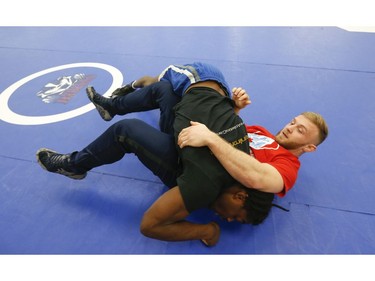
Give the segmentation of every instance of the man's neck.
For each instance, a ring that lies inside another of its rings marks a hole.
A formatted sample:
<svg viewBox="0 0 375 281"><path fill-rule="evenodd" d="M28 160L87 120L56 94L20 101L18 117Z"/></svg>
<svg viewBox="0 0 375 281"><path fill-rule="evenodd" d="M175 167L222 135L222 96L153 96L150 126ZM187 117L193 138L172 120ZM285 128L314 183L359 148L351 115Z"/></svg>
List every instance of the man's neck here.
<svg viewBox="0 0 375 281"><path fill-rule="evenodd" d="M296 148L298 149L287 149L290 153L294 155L298 158L304 153L301 148Z"/></svg>

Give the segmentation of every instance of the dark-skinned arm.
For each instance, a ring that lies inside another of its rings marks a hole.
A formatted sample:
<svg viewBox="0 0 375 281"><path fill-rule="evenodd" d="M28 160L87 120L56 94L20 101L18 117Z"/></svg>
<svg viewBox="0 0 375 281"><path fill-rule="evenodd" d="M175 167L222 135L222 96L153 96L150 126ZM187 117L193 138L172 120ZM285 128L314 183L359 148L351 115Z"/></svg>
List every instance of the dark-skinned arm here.
<svg viewBox="0 0 375 281"><path fill-rule="evenodd" d="M133 87L138 88L142 88L150 85L154 83L158 82L158 76L144 76L138 79L134 82Z"/></svg>
<svg viewBox="0 0 375 281"><path fill-rule="evenodd" d="M179 188L180 187L174 187L159 197L145 213L141 223L141 233L146 236L152 238L167 241L201 240L208 246L213 246L218 242L220 234L219 226L213 222L206 224L202 224L192 223L184 220L189 214L185 207Z"/></svg>

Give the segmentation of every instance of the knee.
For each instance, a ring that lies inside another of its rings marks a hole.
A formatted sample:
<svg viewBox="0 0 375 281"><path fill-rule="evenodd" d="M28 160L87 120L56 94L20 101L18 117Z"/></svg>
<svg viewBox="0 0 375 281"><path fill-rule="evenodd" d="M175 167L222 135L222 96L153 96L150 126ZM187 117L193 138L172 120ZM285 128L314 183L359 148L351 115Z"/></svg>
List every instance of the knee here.
<svg viewBox="0 0 375 281"><path fill-rule="evenodd" d="M139 128L140 125L145 123L143 121L136 119L125 119L121 120L112 125L111 128L117 135L125 135L129 132L135 129L135 128Z"/></svg>
<svg viewBox="0 0 375 281"><path fill-rule="evenodd" d="M173 91L173 89L172 84L168 81L160 81L154 85L161 89L166 90Z"/></svg>
<svg viewBox="0 0 375 281"><path fill-rule="evenodd" d="M175 94L172 85L169 81L160 81L156 83L155 83L150 86L152 90L153 95L156 97L161 98L167 96L175 96Z"/></svg>

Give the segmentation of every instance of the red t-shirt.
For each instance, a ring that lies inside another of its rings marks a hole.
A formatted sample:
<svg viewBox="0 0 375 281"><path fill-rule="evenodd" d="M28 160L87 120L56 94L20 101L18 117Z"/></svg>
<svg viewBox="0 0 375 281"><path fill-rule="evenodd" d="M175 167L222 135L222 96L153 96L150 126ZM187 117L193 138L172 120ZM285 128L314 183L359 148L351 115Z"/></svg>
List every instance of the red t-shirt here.
<svg viewBox="0 0 375 281"><path fill-rule="evenodd" d="M283 179L284 183L284 190L276 195L282 197L292 188L296 181L298 172L300 166L300 162L298 158L286 149L282 147L275 141L275 137L268 131L264 128L260 126L246 126L247 132L248 132L250 149L250 155L259 161L263 163L267 163L271 165L277 169L281 175Z"/></svg>

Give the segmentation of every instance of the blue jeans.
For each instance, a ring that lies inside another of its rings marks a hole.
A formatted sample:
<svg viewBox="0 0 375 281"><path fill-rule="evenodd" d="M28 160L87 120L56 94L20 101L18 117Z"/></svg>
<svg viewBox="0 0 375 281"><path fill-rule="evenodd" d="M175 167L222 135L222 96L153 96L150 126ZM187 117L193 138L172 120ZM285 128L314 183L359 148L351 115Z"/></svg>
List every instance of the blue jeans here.
<svg viewBox="0 0 375 281"><path fill-rule="evenodd" d="M121 97L118 97L113 100L112 105L111 112L115 113L118 115L124 115L128 113L146 111L153 110L159 108L160 112L159 126L161 131L166 133L173 134L174 112L173 108L181 99L181 97L175 94L171 84L167 81L160 81L152 84L146 87L139 89L134 92Z"/></svg>
<svg viewBox="0 0 375 281"><path fill-rule="evenodd" d="M71 160L72 168L79 172L83 172L88 171L95 167L116 162L123 158L126 153L134 153L142 163L156 175L160 178L163 183L169 187L176 187L176 179L179 173L178 156L173 133L174 113L173 107L180 101L181 97L175 95L170 83L165 81L155 83L122 97L118 97L113 100L112 105L113 112L119 115L123 115L127 113L151 110L160 108L160 119L159 121L160 131L140 120L134 119L126 119L119 121L108 128L103 134L82 150L71 153Z"/></svg>
<svg viewBox="0 0 375 281"><path fill-rule="evenodd" d="M156 175L163 183L169 187L177 186L176 179L179 173L178 156L173 135L161 132L153 127L138 119L124 119L110 126L106 131L90 144L82 150L71 154L71 162L75 170L82 172L88 171L95 167L116 162L123 158L128 153L134 153L142 163Z"/></svg>

